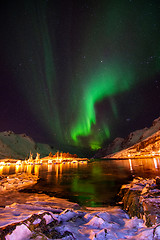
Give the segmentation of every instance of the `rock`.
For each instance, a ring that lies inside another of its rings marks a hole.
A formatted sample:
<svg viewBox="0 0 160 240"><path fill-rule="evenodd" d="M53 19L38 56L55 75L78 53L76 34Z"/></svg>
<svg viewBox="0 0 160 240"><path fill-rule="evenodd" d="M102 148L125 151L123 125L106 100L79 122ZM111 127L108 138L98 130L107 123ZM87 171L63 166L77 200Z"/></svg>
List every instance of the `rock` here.
<svg viewBox="0 0 160 240"><path fill-rule="evenodd" d="M5 238L7 240L28 240L32 233L31 232L27 226L23 224L17 226L16 227L12 232L12 233L7 234Z"/></svg>
<svg viewBox="0 0 160 240"><path fill-rule="evenodd" d="M95 233L93 238L91 239L93 240L97 240L108 239L107 236L107 229L103 229L99 231L100 232ZM108 235L108 237L109 237L109 236ZM113 239L113 238L112 237L112 239ZM116 238L115 237L115 239L116 239Z"/></svg>
<svg viewBox="0 0 160 240"><path fill-rule="evenodd" d="M158 177L156 177L156 184L159 189L160 187L160 178Z"/></svg>
<svg viewBox="0 0 160 240"><path fill-rule="evenodd" d="M138 178L140 179L135 179L130 183L130 187L129 188L127 184L127 187L123 186L122 187L119 194L122 198L123 205L124 209L128 211L129 215L132 217L136 216L140 218L144 219L146 226L152 226L160 223L160 207L159 209L160 203L160 192L156 183L160 184L159 183L159 178L153 179L146 179Z"/></svg>
<svg viewBox="0 0 160 240"><path fill-rule="evenodd" d="M65 210L61 213L60 214L58 218L59 220L60 221L65 222L63 221L68 221L73 218L77 216L77 213L71 209L67 209Z"/></svg>
<svg viewBox="0 0 160 240"><path fill-rule="evenodd" d="M104 221L105 220L100 217L96 216L95 216L87 223L85 224L88 225L89 225L99 229L104 228L106 228L110 225L108 223Z"/></svg>
<svg viewBox="0 0 160 240"><path fill-rule="evenodd" d="M131 189L133 190L128 189L128 190L125 194L122 201L123 201L125 211L126 210L127 210L130 216L134 216L141 217L141 216L143 213L142 205L141 204L139 200L140 195L140 191L139 190L135 190Z"/></svg>
<svg viewBox="0 0 160 240"><path fill-rule="evenodd" d="M99 209L88 211L75 211L71 209L67 209L61 214L54 214L49 211L41 211L35 213L18 223L11 224L0 228L0 239L4 240L25 240L34 239L38 240L59 239L65 240L86 239L98 240L107 239L117 240L118 239L136 239L147 240L153 239L153 234L155 240L159 239L159 227L153 227L148 229L144 224L143 220L136 217L129 219L129 217L123 210L115 208L108 208L104 211L98 210ZM58 216L65 217L66 214L66 221L60 221ZM75 222L70 220L74 218Z"/></svg>
<svg viewBox="0 0 160 240"><path fill-rule="evenodd" d="M153 233L153 240L159 240L160 238L160 225L159 225L155 227Z"/></svg>
<svg viewBox="0 0 160 240"><path fill-rule="evenodd" d="M31 174L29 175L25 173L17 173L19 174L14 174L9 176L5 178L4 177L0 178L0 191L8 191L16 189L22 189L27 186L35 184L37 182L38 178L37 176Z"/></svg>

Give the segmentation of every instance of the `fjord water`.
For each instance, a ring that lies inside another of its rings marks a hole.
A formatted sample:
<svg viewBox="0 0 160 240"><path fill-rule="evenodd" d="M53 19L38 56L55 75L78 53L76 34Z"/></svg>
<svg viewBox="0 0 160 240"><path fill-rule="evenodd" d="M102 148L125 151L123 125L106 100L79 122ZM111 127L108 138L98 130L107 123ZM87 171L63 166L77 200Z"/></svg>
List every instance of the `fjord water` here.
<svg viewBox="0 0 160 240"><path fill-rule="evenodd" d="M0 174L11 174L17 172L26 172L36 174L40 179L36 185L30 189L26 191L31 192L45 193L51 196L53 196L67 199L85 206L103 206L115 204L115 198L120 189L121 185L127 183L135 177L135 176L151 178L160 175L160 162L159 158L154 158L150 159L106 160L99 160L87 163L76 163L54 164L30 165L23 165L17 166L13 165L4 167L1 170Z"/></svg>

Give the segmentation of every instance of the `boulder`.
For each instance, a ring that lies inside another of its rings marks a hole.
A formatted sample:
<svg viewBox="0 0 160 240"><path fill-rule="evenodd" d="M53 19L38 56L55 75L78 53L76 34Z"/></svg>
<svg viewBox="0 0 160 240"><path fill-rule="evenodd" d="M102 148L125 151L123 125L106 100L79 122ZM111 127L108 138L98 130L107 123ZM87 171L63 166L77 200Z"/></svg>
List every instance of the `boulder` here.
<svg viewBox="0 0 160 240"><path fill-rule="evenodd" d="M128 185L124 185L121 189L119 195L122 198L123 208L128 211L130 217L138 216L136 217L141 218L145 221L146 226L152 226L160 223L160 190L158 189L159 185L159 178L152 179L148 179L136 178Z"/></svg>

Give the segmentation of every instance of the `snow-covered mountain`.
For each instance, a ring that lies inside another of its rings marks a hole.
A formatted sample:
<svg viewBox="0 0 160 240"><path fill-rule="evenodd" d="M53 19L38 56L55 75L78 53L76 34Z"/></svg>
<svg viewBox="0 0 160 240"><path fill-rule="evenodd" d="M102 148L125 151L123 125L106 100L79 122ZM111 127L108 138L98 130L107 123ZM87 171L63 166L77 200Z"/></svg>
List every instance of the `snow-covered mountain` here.
<svg viewBox="0 0 160 240"><path fill-rule="evenodd" d="M100 158L113 153L116 152L120 151L124 148L122 148L122 144L124 140L124 138L120 138L118 136L115 140L114 138L114 141L106 147L103 148L98 150L94 156L94 158Z"/></svg>
<svg viewBox="0 0 160 240"><path fill-rule="evenodd" d="M154 145L155 136L159 136L160 134L160 117L153 121L152 126L149 128L144 128L140 130L137 130L131 133L125 138L117 138L108 146L104 148L99 150L95 155L94 157L96 158L107 157L111 155L116 157L117 157L117 153L115 156L115 154L113 155L113 153L125 151L123 150L126 149L130 148L136 144L138 143L145 142L146 139L147 141L149 137L150 141L153 138L152 144ZM153 149L155 148L152 145ZM125 153L124 155L126 155Z"/></svg>
<svg viewBox="0 0 160 240"><path fill-rule="evenodd" d="M120 151L116 153L110 155L110 157L115 158L136 158L157 157L155 156L159 157L160 155L160 130L158 131L147 138L128 148ZM108 158L108 156L103 157L106 158Z"/></svg>
<svg viewBox="0 0 160 240"><path fill-rule="evenodd" d="M38 143L34 142L34 140L24 134L15 134L14 132L10 131L6 131L4 132L0 132L0 158L7 158L24 159L28 157L31 151L31 154L32 152L34 157L38 151L39 154L40 153L41 156L45 156L51 152L54 153L55 151L49 145L45 144Z"/></svg>

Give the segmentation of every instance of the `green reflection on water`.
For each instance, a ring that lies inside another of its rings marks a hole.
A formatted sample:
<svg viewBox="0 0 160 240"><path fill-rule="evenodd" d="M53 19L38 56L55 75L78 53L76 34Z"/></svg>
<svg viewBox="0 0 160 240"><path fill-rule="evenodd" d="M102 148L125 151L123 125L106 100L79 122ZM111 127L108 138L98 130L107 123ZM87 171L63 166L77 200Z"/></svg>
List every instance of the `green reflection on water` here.
<svg viewBox="0 0 160 240"><path fill-rule="evenodd" d="M91 194L95 194L95 188L91 183L87 182L87 179L85 182L79 179L78 176L75 176L74 180L73 178L72 187L72 191L75 192L81 192Z"/></svg>
<svg viewBox="0 0 160 240"><path fill-rule="evenodd" d="M93 165L92 170L92 175L95 176L96 175L98 177L102 175L102 170L101 166L95 165Z"/></svg>

